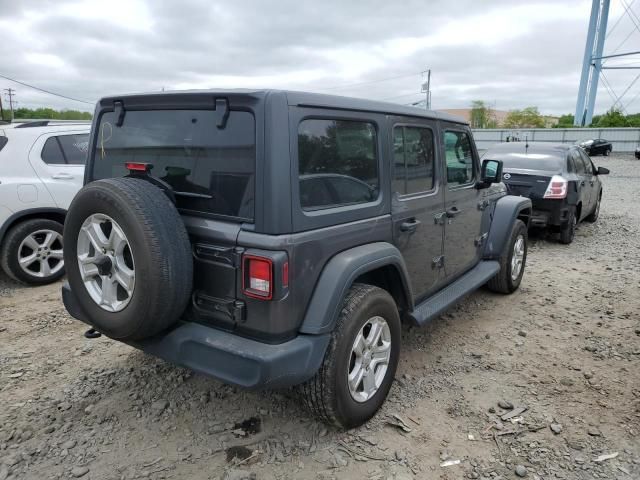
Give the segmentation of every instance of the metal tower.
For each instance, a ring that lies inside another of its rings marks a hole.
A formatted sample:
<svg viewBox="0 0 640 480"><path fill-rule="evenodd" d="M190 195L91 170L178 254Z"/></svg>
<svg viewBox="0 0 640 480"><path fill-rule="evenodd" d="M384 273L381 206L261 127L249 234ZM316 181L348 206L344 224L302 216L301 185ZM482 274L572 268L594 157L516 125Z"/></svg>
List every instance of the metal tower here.
<svg viewBox="0 0 640 480"><path fill-rule="evenodd" d="M591 14L584 55L581 79L579 88L574 121L574 126L586 126L591 125L602 60L602 56L607 26L609 10L610 0L593 0Z"/></svg>

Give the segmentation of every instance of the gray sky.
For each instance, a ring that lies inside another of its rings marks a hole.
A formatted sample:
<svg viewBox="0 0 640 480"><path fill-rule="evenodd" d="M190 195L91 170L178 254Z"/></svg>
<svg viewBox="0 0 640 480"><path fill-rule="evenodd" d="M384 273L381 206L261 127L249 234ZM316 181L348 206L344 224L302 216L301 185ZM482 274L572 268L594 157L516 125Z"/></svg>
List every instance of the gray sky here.
<svg viewBox="0 0 640 480"><path fill-rule="evenodd" d="M408 103L420 99L421 70L432 68L433 108L465 108L475 99L485 100L499 110L536 105L546 114L568 113L574 110L591 0L520 1L478 0L335 1L305 2L298 0L267 1L251 0L217 1L87 0L82 1L0 0L0 73L43 88L93 102L106 94L167 89L231 87L286 88L316 91ZM55 98L0 79L0 88L15 87L20 106L91 109L89 105ZM604 52L611 52L633 31L619 51L640 50L640 34L629 18L623 18L607 39ZM615 92L620 96L640 70L609 70L606 74ZM609 27L613 26L630 0L612 0ZM611 107L613 101L601 83L597 105L599 112ZM640 79L623 98L625 105L640 92ZM640 96L627 108L629 112L640 111ZM640 0L632 6L640 17ZM633 62L629 57L617 64Z"/></svg>

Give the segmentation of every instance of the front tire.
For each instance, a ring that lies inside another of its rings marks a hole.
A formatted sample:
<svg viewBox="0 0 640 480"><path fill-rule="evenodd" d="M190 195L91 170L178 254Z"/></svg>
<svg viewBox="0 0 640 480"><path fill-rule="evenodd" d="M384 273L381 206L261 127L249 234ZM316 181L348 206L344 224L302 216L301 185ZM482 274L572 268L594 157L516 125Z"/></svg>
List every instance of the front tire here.
<svg viewBox="0 0 640 480"><path fill-rule="evenodd" d="M389 293L378 287L355 283L346 296L322 364L315 376L298 388L303 400L310 411L324 422L347 429L361 425L375 415L385 401L394 378L400 353L401 328L397 306Z"/></svg>
<svg viewBox="0 0 640 480"><path fill-rule="evenodd" d="M605 149L604 154L604 156L609 156L611 152L611 150L612 149L609 148Z"/></svg>
<svg viewBox="0 0 640 480"><path fill-rule="evenodd" d="M48 284L57 280L64 275L63 246L62 241L63 225L58 222L47 219L31 219L14 226L6 235L0 253L0 264L7 275L15 280L25 284L38 285Z"/></svg>
<svg viewBox="0 0 640 480"><path fill-rule="evenodd" d="M600 206L601 208L601 203L602 193L600 193L595 207L593 211L586 219L588 222L592 223L596 222L599 216Z"/></svg>
<svg viewBox="0 0 640 480"><path fill-rule="evenodd" d="M528 249L528 234L526 225L520 220L516 220L513 226L511 234L504 253L500 260L500 269L496 276L487 282L487 286L491 291L499 293L508 294L512 293L519 288L521 282L524 274Z"/></svg>

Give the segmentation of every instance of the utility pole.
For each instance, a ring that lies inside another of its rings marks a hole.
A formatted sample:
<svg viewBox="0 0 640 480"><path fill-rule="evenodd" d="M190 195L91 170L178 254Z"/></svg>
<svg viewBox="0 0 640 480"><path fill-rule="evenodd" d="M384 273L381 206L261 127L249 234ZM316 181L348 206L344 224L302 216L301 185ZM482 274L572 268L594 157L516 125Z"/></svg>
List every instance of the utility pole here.
<svg viewBox="0 0 640 480"><path fill-rule="evenodd" d="M15 90L11 88L6 88L8 89L4 89L7 93L10 108L11 116L11 122L15 121L14 120L14 113L13 104L14 106L13 98L15 95Z"/></svg>
<svg viewBox="0 0 640 480"><path fill-rule="evenodd" d="M422 84L421 91L426 94L425 102L426 106L426 110L430 110L431 108L431 94L430 85L431 69L427 70L422 72L423 76L426 72L427 76L427 77L426 81Z"/></svg>
<svg viewBox="0 0 640 480"><path fill-rule="evenodd" d="M4 112L2 102L2 98L0 94L0 121L3 121L4 119Z"/></svg>

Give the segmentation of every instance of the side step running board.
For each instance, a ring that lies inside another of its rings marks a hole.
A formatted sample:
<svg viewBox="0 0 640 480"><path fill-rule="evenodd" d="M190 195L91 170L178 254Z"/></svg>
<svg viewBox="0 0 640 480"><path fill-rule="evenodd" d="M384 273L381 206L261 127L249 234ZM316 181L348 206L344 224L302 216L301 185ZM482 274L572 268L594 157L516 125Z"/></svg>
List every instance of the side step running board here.
<svg viewBox="0 0 640 480"><path fill-rule="evenodd" d="M454 282L420 304L409 315L416 325L423 326L435 318L464 297L477 289L498 273L500 267L498 261L482 261L468 272Z"/></svg>

